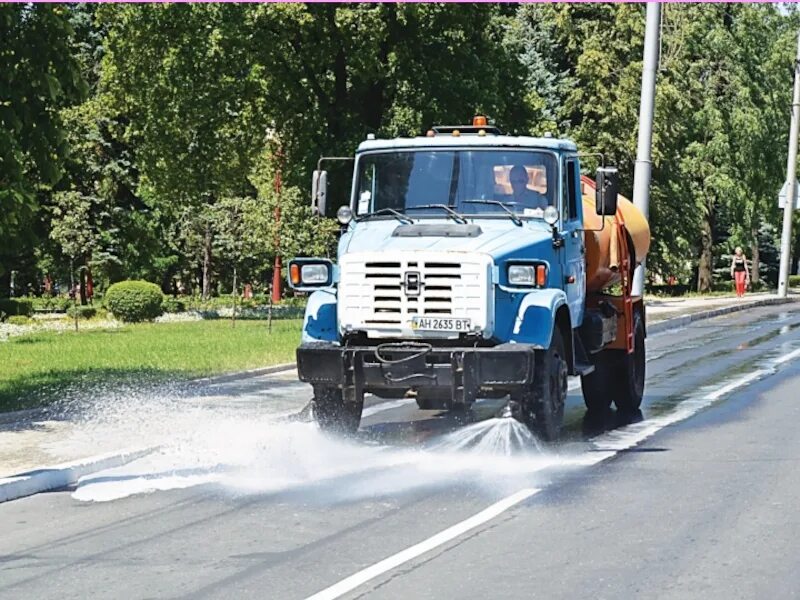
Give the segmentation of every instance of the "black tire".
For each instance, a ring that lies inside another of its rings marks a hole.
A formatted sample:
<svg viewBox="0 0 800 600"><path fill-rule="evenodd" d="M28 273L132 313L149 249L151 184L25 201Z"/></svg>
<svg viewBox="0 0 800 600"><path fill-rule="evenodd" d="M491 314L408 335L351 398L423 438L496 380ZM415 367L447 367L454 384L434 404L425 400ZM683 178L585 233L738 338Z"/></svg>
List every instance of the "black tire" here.
<svg viewBox="0 0 800 600"><path fill-rule="evenodd" d="M416 402L419 409L424 410L433 410L437 408L435 400L431 398L422 396L424 397L416 396Z"/></svg>
<svg viewBox="0 0 800 600"><path fill-rule="evenodd" d="M589 413L593 415L604 415L610 408L614 394L616 371L616 366L618 359L613 350L605 350L593 355L592 360L595 368L592 373L581 377L581 386L585 404Z"/></svg>
<svg viewBox="0 0 800 600"><path fill-rule="evenodd" d="M351 434L357 431L360 423L363 406L363 401L355 403L347 402L343 400L342 390L335 388L314 386L313 412L314 418L321 430L345 434Z"/></svg>
<svg viewBox="0 0 800 600"><path fill-rule="evenodd" d="M450 393L449 389L444 392L428 389L422 389L417 391L416 400L419 409L424 410L443 410L447 408Z"/></svg>
<svg viewBox="0 0 800 600"><path fill-rule="evenodd" d="M646 365L644 325L643 319L640 311L635 311L633 328L634 336L634 350L632 354L619 350L604 350L593 356L595 371L589 375L582 377L582 390L585 403L589 412L602 414L608 410L612 401L620 412L632 413L639 410L643 396Z"/></svg>
<svg viewBox="0 0 800 600"><path fill-rule="evenodd" d="M531 388L519 396L522 420L537 436L546 441L558 440L563 423L565 402L567 391L567 380L568 372L563 340L560 330L555 328L549 349L542 351L537 351L536 360L535 380Z"/></svg>
<svg viewBox="0 0 800 600"><path fill-rule="evenodd" d="M634 324L633 328L634 338L634 349L632 354L624 353L619 362L618 388L614 397L614 401L618 410L624 412L634 412L639 410L643 399L646 370L645 337L644 322L640 311L635 311L634 316Z"/></svg>

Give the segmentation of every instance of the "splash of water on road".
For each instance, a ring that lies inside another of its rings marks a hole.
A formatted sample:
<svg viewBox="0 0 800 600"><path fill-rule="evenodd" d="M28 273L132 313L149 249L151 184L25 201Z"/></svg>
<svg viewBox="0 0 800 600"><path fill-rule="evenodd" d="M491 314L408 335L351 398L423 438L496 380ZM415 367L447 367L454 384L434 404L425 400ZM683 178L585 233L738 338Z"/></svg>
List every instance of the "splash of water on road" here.
<svg viewBox="0 0 800 600"><path fill-rule="evenodd" d="M168 396L147 396L143 394L126 399L116 396L113 402L94 407L98 417L84 419L95 437L123 439L159 447L150 455L131 464L83 477L72 495L83 501L107 501L144 493L200 486L229 495L299 493L304 501L333 502L406 493L418 489L458 485L468 482L486 490L509 489L565 459L542 450L534 436L521 424L512 418L494 418L468 425L413 447L388 445L379 440L338 437L321 432L314 424L290 420L290 411L264 413L263 404L254 403L250 410L218 404L211 406Z"/></svg>

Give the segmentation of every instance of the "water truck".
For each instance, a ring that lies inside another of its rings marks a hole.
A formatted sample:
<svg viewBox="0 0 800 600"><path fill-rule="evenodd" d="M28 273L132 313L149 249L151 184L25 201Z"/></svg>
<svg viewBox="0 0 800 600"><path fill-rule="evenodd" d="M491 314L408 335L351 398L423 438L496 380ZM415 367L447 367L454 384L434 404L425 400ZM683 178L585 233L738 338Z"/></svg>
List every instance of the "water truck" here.
<svg viewBox="0 0 800 600"><path fill-rule="evenodd" d="M436 126L424 136L381 140L370 134L355 152L350 201L336 213L342 228L336 260L303 257L289 261L289 285L309 294L297 360L299 378L313 386L313 413L321 429L349 433L358 429L366 392L382 398L414 397L420 409L467 411L477 398L508 398L512 414L545 440L556 440L562 426L569 375L580 376L585 404L590 412L605 413L614 402L618 411L637 411L642 401L645 376L645 319L643 299L631 294L633 270L645 258L650 242L649 224L632 203L618 194L618 171L613 167L599 166L594 179L581 174L581 157L575 143L567 139L505 135L480 115L468 126ZM327 213L328 177L321 158L312 183L312 203L317 213Z"/></svg>

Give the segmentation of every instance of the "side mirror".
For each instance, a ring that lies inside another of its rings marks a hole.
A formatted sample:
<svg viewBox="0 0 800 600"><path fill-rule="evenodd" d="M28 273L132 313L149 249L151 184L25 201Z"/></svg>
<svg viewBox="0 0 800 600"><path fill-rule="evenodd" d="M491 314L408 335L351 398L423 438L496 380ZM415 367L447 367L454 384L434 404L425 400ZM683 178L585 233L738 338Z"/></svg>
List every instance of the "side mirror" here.
<svg viewBox="0 0 800 600"><path fill-rule="evenodd" d="M596 176L596 213L601 216L611 216L615 215L617 211L618 193L618 170L614 167L602 167L597 169Z"/></svg>
<svg viewBox="0 0 800 600"><path fill-rule="evenodd" d="M326 212L327 198L327 171L321 170L314 170L312 178L312 209L315 214L319 216L325 216Z"/></svg>

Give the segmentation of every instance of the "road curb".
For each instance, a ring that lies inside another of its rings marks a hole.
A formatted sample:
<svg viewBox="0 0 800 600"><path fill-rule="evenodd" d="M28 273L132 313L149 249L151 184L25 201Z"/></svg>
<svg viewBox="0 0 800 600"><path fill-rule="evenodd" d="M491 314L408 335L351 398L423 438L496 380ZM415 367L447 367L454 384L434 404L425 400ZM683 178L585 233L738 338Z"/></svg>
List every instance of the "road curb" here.
<svg viewBox="0 0 800 600"><path fill-rule="evenodd" d="M296 363L284 363L267 367L218 375L190 380L190 384L196 384L211 383L209 384L224 383L243 379L268 375L296 368Z"/></svg>
<svg viewBox="0 0 800 600"><path fill-rule="evenodd" d="M4 478L0 478L0 503L47 491L60 489L74 484L83 476L106 469L118 467L138 459L153 452L158 447L150 447L111 453L46 467Z"/></svg>
<svg viewBox="0 0 800 600"><path fill-rule="evenodd" d="M648 335L660 333L684 327L694 322L762 306L776 305L794 302L799 299L791 297L784 298L776 296L738 304L731 305L670 318L647 325L647 331Z"/></svg>

